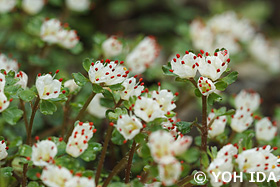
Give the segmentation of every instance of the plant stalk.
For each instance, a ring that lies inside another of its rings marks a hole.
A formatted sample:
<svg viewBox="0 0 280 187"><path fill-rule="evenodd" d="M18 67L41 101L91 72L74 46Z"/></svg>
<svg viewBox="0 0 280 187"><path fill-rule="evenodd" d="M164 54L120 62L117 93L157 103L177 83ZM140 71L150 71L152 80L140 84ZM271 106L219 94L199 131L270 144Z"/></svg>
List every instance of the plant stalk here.
<svg viewBox="0 0 280 187"><path fill-rule="evenodd" d="M133 156L135 152L136 148L136 144L135 140L134 140L131 148L129 154L128 162L126 172L125 179L125 183L129 183L130 179L130 173L132 164Z"/></svg>

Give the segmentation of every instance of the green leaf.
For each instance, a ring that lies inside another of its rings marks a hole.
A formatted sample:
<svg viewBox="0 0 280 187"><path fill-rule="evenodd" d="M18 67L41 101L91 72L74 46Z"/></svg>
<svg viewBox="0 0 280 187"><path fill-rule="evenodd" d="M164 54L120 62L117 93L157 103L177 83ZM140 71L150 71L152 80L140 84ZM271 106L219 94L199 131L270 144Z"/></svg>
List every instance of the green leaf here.
<svg viewBox="0 0 280 187"><path fill-rule="evenodd" d="M123 87L122 83L118 83L120 84L117 84L109 86L109 88L113 91L120 91L124 90L124 85Z"/></svg>
<svg viewBox="0 0 280 187"><path fill-rule="evenodd" d="M171 66L170 62L169 61L168 65L164 65L163 64L162 69L165 75L172 76L178 76L176 74L170 71L171 69L172 71Z"/></svg>
<svg viewBox="0 0 280 187"><path fill-rule="evenodd" d="M176 125L178 129L182 134L186 134L190 132L193 125L193 122L189 122L182 121L178 122L177 121Z"/></svg>
<svg viewBox="0 0 280 187"><path fill-rule="evenodd" d="M88 72L90 68L91 64L91 60L88 58L86 58L83 62L83 68Z"/></svg>
<svg viewBox="0 0 280 187"><path fill-rule="evenodd" d="M34 65L42 67L45 67L50 65L50 60L49 62L46 58L42 58L36 55L34 56L29 56L28 59L30 65Z"/></svg>
<svg viewBox="0 0 280 187"><path fill-rule="evenodd" d="M199 89L197 87L194 91L194 92L197 97L201 97L202 95Z"/></svg>
<svg viewBox="0 0 280 187"><path fill-rule="evenodd" d="M94 142L90 142L88 143L88 147L85 151L80 157L82 159L87 162L92 161L96 159L96 154L100 151L102 150L102 145L99 143Z"/></svg>
<svg viewBox="0 0 280 187"><path fill-rule="evenodd" d="M27 145L21 145L19 149L18 154L21 156L27 157L31 157L32 151L32 150L31 146Z"/></svg>
<svg viewBox="0 0 280 187"><path fill-rule="evenodd" d="M215 93L211 93L208 97L207 100L208 98L208 103L209 105L213 105L215 101L216 102L220 102L222 99L223 98L219 95Z"/></svg>
<svg viewBox="0 0 280 187"><path fill-rule="evenodd" d="M208 168L209 164L209 161L208 156L206 152L202 152L201 158L201 162L204 167L204 168Z"/></svg>
<svg viewBox="0 0 280 187"><path fill-rule="evenodd" d="M32 181L28 183L27 187L40 187L40 186L37 182L33 181Z"/></svg>
<svg viewBox="0 0 280 187"><path fill-rule="evenodd" d="M234 114L235 114L235 110L233 109L229 109L231 110L226 111L226 107L222 107L218 109L214 109L215 116L219 116L230 115L230 116Z"/></svg>
<svg viewBox="0 0 280 187"><path fill-rule="evenodd" d="M24 112L16 107L11 107L2 112L3 117L7 123L9 123L11 125L15 125L20 118L22 117L23 113Z"/></svg>
<svg viewBox="0 0 280 187"><path fill-rule="evenodd" d="M64 141L60 141L58 137L51 137L51 141L52 141L56 144L58 152L57 152L56 156L60 156L66 153L65 149L66 151L66 143Z"/></svg>
<svg viewBox="0 0 280 187"><path fill-rule="evenodd" d="M29 168L26 175L28 175L26 176L32 180L38 180L39 179L36 174L39 173L43 172L41 171L43 170L37 167L33 168Z"/></svg>
<svg viewBox="0 0 280 187"><path fill-rule="evenodd" d="M193 163L197 161L199 159L200 155L200 150L198 148L192 147L190 148L185 152L181 155L179 155L179 157L188 163Z"/></svg>
<svg viewBox="0 0 280 187"><path fill-rule="evenodd" d="M52 115L57 109L56 105L52 102L48 100L41 100L40 103L40 112L45 115Z"/></svg>
<svg viewBox="0 0 280 187"><path fill-rule="evenodd" d="M73 170L75 172L79 170L80 170L80 164L78 159L74 158L69 155L66 155L62 156L58 158L55 159L56 166L57 165L61 165L59 166L65 167L70 170Z"/></svg>
<svg viewBox="0 0 280 187"><path fill-rule="evenodd" d="M175 81L182 82L187 82L190 81L186 78L183 78L177 77L176 76Z"/></svg>
<svg viewBox="0 0 280 187"><path fill-rule="evenodd" d="M225 77L221 79L221 80L229 85L236 81L238 76L238 72L234 71L232 72Z"/></svg>
<svg viewBox="0 0 280 187"><path fill-rule="evenodd" d="M73 77L75 82L77 85L82 87L83 86L88 82L90 81L85 77L79 72L80 73L72 73L72 77Z"/></svg>
<svg viewBox="0 0 280 187"><path fill-rule="evenodd" d="M125 139L123 137L116 128L113 130L111 141L115 144L118 145L122 145Z"/></svg>
<svg viewBox="0 0 280 187"><path fill-rule="evenodd" d="M103 98L101 98L100 101L100 105L108 108L114 108L115 104L113 99Z"/></svg>
<svg viewBox="0 0 280 187"><path fill-rule="evenodd" d="M200 146L201 146L201 141L202 143L201 136L197 136L196 138L195 136L195 142L194 140L195 144L195 145Z"/></svg>
<svg viewBox="0 0 280 187"><path fill-rule="evenodd" d="M208 146L207 148L207 152L208 154L211 158L213 160L216 158L217 154L217 147L216 146L210 147L210 149L209 148ZM211 149L211 152L210 150Z"/></svg>
<svg viewBox="0 0 280 187"><path fill-rule="evenodd" d="M92 87L92 89L94 93L103 93L104 91L103 87L98 84L94 84L93 82Z"/></svg>
<svg viewBox="0 0 280 187"><path fill-rule="evenodd" d="M19 95L20 99L22 99L24 101L29 102L33 100L33 99L36 95L36 93L31 90L27 88L26 90L21 91Z"/></svg>
<svg viewBox="0 0 280 187"><path fill-rule="evenodd" d="M223 91L227 88L228 84L226 82L222 81L219 81L215 83L215 86L217 90Z"/></svg>
<svg viewBox="0 0 280 187"><path fill-rule="evenodd" d="M5 168L1 168L0 171L1 176L6 177L11 177L13 174L13 168L11 167L3 167Z"/></svg>

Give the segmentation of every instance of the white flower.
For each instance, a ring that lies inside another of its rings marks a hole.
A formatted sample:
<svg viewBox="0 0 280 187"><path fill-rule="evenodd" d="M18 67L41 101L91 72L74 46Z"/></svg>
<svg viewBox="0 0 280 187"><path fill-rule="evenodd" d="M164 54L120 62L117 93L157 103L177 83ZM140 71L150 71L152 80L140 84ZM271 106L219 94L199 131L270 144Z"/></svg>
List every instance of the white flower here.
<svg viewBox="0 0 280 187"><path fill-rule="evenodd" d="M88 72L90 81L97 84L103 83L107 85L112 85L116 84L121 83L126 79L127 75L129 72L126 68L118 63L118 61L112 61L110 62L106 60L108 62L98 61L94 64L92 63Z"/></svg>
<svg viewBox="0 0 280 187"><path fill-rule="evenodd" d="M161 110L160 106L157 101L153 100L152 98L142 97L138 97L138 98L135 103L134 110L134 112L136 115L137 116L144 120L145 122L149 122L155 120L153 119L165 117L164 114L165 113Z"/></svg>
<svg viewBox="0 0 280 187"><path fill-rule="evenodd" d="M22 6L23 10L29 14L33 15L36 14L41 11L44 5L44 0L23 0L22 2Z"/></svg>
<svg viewBox="0 0 280 187"><path fill-rule="evenodd" d="M161 124L164 129L168 129L171 135L172 135L175 139L177 135L181 135L181 133L179 132L177 132L177 128L176 124L177 120L175 116L171 118L170 118L166 121Z"/></svg>
<svg viewBox="0 0 280 187"><path fill-rule="evenodd" d="M213 122L211 126L210 128L209 126L208 134L210 138L213 138L223 133L226 125L227 119L227 117L225 116L220 116L216 117L214 112L210 112L208 116L207 121L208 127L211 120L212 121L214 117L215 117L214 121Z"/></svg>
<svg viewBox="0 0 280 187"><path fill-rule="evenodd" d="M143 84L139 85L140 82L137 83L135 78L133 77L130 78L125 80L122 84L123 87L124 85L124 90L120 91L120 93L121 99L125 100L129 100L130 97L135 96L139 96L144 88Z"/></svg>
<svg viewBox="0 0 280 187"><path fill-rule="evenodd" d="M72 133L72 134L69 138L66 148L66 152L70 155L74 157L77 157L81 155L88 147L88 142L92 137L95 130L92 122L87 123L79 122L75 127Z"/></svg>
<svg viewBox="0 0 280 187"><path fill-rule="evenodd" d="M64 187L67 181L71 180L72 176L71 172L67 169L63 167L59 167L54 165L47 165L43 170L43 171L40 177L44 184L50 187Z"/></svg>
<svg viewBox="0 0 280 187"><path fill-rule="evenodd" d="M7 99L6 95L2 92L0 92L0 112L4 111L7 107L8 109L8 107L10 103Z"/></svg>
<svg viewBox="0 0 280 187"><path fill-rule="evenodd" d="M75 176L73 177L65 183L65 187L95 187L95 183L93 179L90 179L86 177L81 177Z"/></svg>
<svg viewBox="0 0 280 187"><path fill-rule="evenodd" d="M275 123L275 125L270 121L268 117L266 117L257 122L255 126L256 134L256 136L257 140L261 140L270 141L275 137L277 132L277 127Z"/></svg>
<svg viewBox="0 0 280 187"><path fill-rule="evenodd" d="M99 93L97 94L96 94L94 98L92 100L87 108L87 110L90 114L99 118L105 118L105 113L106 115L107 108L101 105L100 103L100 99L105 97L100 93Z"/></svg>
<svg viewBox="0 0 280 187"><path fill-rule="evenodd" d="M16 4L16 0L0 0L0 13L5 13L9 12L14 8Z"/></svg>
<svg viewBox="0 0 280 187"><path fill-rule="evenodd" d="M19 67L18 62L16 60L8 58L6 55L2 54L0 54L0 69L3 69L8 72L12 70L12 71L17 72Z"/></svg>
<svg viewBox="0 0 280 187"><path fill-rule="evenodd" d="M171 111L176 108L176 106L173 100L175 96L174 97L173 93L165 89L164 90L154 91L152 93L152 98L156 100L156 101L159 105L162 111L166 113L166 112Z"/></svg>
<svg viewBox="0 0 280 187"><path fill-rule="evenodd" d="M222 74L227 68L227 66L228 62L223 62L222 59L217 56L210 56L204 57L200 56L198 61L199 63L198 70L200 74L204 77L210 78L213 81L219 79Z"/></svg>
<svg viewBox="0 0 280 187"><path fill-rule="evenodd" d="M69 9L73 11L82 12L89 9L90 3L90 1L88 0L66 0L66 4Z"/></svg>
<svg viewBox="0 0 280 187"><path fill-rule="evenodd" d="M140 120L135 116L134 115L130 116L126 114L119 116L119 117L117 121L116 129L121 133L126 140L130 140L134 138L140 131L143 126Z"/></svg>
<svg viewBox="0 0 280 187"><path fill-rule="evenodd" d="M161 186L161 182L152 182L154 183L146 184L145 183L145 187L160 187Z"/></svg>
<svg viewBox="0 0 280 187"><path fill-rule="evenodd" d="M62 29L57 32L58 44L63 47L67 49L70 49L76 46L79 41L79 37L77 36L76 31L72 30L66 30Z"/></svg>
<svg viewBox="0 0 280 187"><path fill-rule="evenodd" d="M71 93L72 92L73 92L80 88L75 82L74 79L71 79L69 80L64 83L64 87L67 87Z"/></svg>
<svg viewBox="0 0 280 187"><path fill-rule="evenodd" d="M237 109L235 113L232 117L231 122L231 128L235 131L240 133L248 129L248 127L252 124L253 120L252 114L249 109L243 108L239 108L241 109Z"/></svg>
<svg viewBox="0 0 280 187"><path fill-rule="evenodd" d="M43 140L43 141L38 142L33 145L32 148L32 153L31 160L33 161L34 165L39 166L46 166L50 164L48 163L52 163L53 160L57 153L57 147L55 143L51 141L47 140Z"/></svg>
<svg viewBox="0 0 280 187"><path fill-rule="evenodd" d="M43 76L38 76L37 80L36 81L36 86L40 99L44 99L45 100L53 98L57 98L59 96L61 88L61 82L58 80L53 78L50 74L47 74Z"/></svg>
<svg viewBox="0 0 280 187"><path fill-rule="evenodd" d="M199 89L202 94L202 95L207 96L212 93L216 90L216 88L213 82L209 79L204 77L200 77L198 81L197 85Z"/></svg>
<svg viewBox="0 0 280 187"><path fill-rule="evenodd" d="M217 158L231 158L235 155L236 155L238 151L237 147L231 144L229 144L224 146L219 150L219 152L217 154Z"/></svg>
<svg viewBox="0 0 280 187"><path fill-rule="evenodd" d="M118 40L116 36L111 36L102 43L102 49L105 57L108 58L114 57L120 54L121 54L123 47L122 43Z"/></svg>
<svg viewBox="0 0 280 187"><path fill-rule="evenodd" d="M177 139L173 142L172 147L172 149L175 155L179 155L184 153L190 146L192 142L192 137L190 136L184 136L181 134L180 134Z"/></svg>
<svg viewBox="0 0 280 187"><path fill-rule="evenodd" d="M22 71L20 71L16 74L16 78L19 78L19 81L14 85L19 85L22 87L20 88L26 89L28 81L28 77L26 73Z"/></svg>
<svg viewBox="0 0 280 187"><path fill-rule="evenodd" d="M235 104L236 108L240 108L243 107L248 108L253 112L258 109L261 101L260 95L258 93L251 91L249 92L245 90L241 90L239 94L235 97Z"/></svg>
<svg viewBox="0 0 280 187"><path fill-rule="evenodd" d="M58 42L58 40L57 36L58 32L62 29L61 26L61 22L59 20L55 19L51 19L49 20L45 20L42 25L41 28L40 35L42 40L50 44L53 44Z"/></svg>
<svg viewBox="0 0 280 187"><path fill-rule="evenodd" d="M224 175L224 178L222 177L224 172L232 172L233 170L232 158L226 158L220 157L222 158L217 157L219 158L214 159L209 166L207 170L208 173L210 177L210 182L213 187L219 187L226 183L223 179L227 181L229 181L231 176L227 175ZM214 178L214 174L216 177L220 171L221 173L218 178L218 180L216 180L215 176Z"/></svg>
<svg viewBox="0 0 280 187"><path fill-rule="evenodd" d="M139 74L143 73L146 69L147 67L151 65L158 55L159 51L159 47L157 45L155 38L150 36L151 37L145 37L133 50L133 51L128 54L125 61L130 70L133 74Z"/></svg>
<svg viewBox="0 0 280 187"><path fill-rule="evenodd" d="M181 165L179 161L178 161L173 157L169 158L165 157L167 158L162 159L162 163L158 165L159 175L160 181L162 181L163 185L166 186L173 185L179 178L182 171Z"/></svg>
<svg viewBox="0 0 280 187"><path fill-rule="evenodd" d="M0 160L1 160L5 159L8 155L7 151L8 147L7 147L5 142L3 139L0 143Z"/></svg>
<svg viewBox="0 0 280 187"><path fill-rule="evenodd" d="M176 58L173 58L171 62L171 65L173 72L181 78L190 78L195 77L197 70L198 65L198 60L196 56L196 55L191 52L186 51L186 54L181 58L179 54L176 55Z"/></svg>
<svg viewBox="0 0 280 187"><path fill-rule="evenodd" d="M6 83L5 79L5 75L1 73L0 74L0 92L4 92L5 83Z"/></svg>

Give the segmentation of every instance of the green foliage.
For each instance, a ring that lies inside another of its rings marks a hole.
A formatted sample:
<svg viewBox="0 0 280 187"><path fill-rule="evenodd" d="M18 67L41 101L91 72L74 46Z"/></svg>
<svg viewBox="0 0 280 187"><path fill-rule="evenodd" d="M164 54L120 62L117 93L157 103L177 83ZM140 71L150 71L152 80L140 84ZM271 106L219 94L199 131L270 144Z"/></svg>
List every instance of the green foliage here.
<svg viewBox="0 0 280 187"><path fill-rule="evenodd" d="M95 160L96 158L97 153L101 151L102 149L102 145L98 143L94 142L89 142L88 144L88 148L86 150L80 157L82 159L87 162Z"/></svg>
<svg viewBox="0 0 280 187"><path fill-rule="evenodd" d="M88 59L90 58L86 58L83 62L83 68L88 72L90 68L91 64L91 63L93 60Z"/></svg>
<svg viewBox="0 0 280 187"><path fill-rule="evenodd" d="M3 167L5 168L1 168L0 171L0 176L7 177L11 177L13 174L13 168L11 167Z"/></svg>
<svg viewBox="0 0 280 187"><path fill-rule="evenodd" d="M85 77L79 72L80 73L72 73L72 77L73 77L75 82L77 85L82 87L83 86L88 82L90 81Z"/></svg>
<svg viewBox="0 0 280 187"><path fill-rule="evenodd" d="M104 91L103 87L98 84L94 84L93 82L92 87L92 91L95 93L103 93Z"/></svg>
<svg viewBox="0 0 280 187"><path fill-rule="evenodd" d="M127 110L124 108L117 108L114 110L107 110L106 112L106 116L110 121L115 122L117 121L120 115L122 115L127 114Z"/></svg>
<svg viewBox="0 0 280 187"><path fill-rule="evenodd" d="M22 99L24 101L29 102L33 100L36 95L37 94L30 89L26 88L26 89L21 91L19 95L20 99Z"/></svg>
<svg viewBox="0 0 280 187"><path fill-rule="evenodd" d="M168 62L168 65L164 65L163 64L162 69L165 75L172 76L178 76L169 70L172 70L171 65L171 64L172 63Z"/></svg>
<svg viewBox="0 0 280 187"><path fill-rule="evenodd" d="M60 140L58 137L51 137L51 141L52 141L56 144L58 152L57 152L56 156L60 156L66 153L65 148L66 150L66 144L65 142Z"/></svg>
<svg viewBox="0 0 280 187"><path fill-rule="evenodd" d="M182 134L186 134L190 132L192 128L192 126L197 122L191 122L179 121L181 122L177 122L176 125L180 133L181 132Z"/></svg>
<svg viewBox="0 0 280 187"><path fill-rule="evenodd" d="M5 119L5 121L11 125L15 125L22 116L23 115L23 111L19 109L16 107L11 107L7 108L5 111L4 110L2 114L4 119Z"/></svg>
<svg viewBox="0 0 280 187"><path fill-rule="evenodd" d="M39 173L43 172L42 171L42 168L36 167L34 168L32 168L28 169L27 174L26 174L29 179L34 180L38 180L39 179L36 174Z"/></svg>
<svg viewBox="0 0 280 187"><path fill-rule="evenodd" d="M179 156L179 158L183 159L185 161L190 164L195 163L200 157L200 151L199 149L195 147L190 147L192 148L189 148L186 152Z"/></svg>
<svg viewBox="0 0 280 187"><path fill-rule="evenodd" d="M112 137L111 140L114 144L118 145L122 145L123 144L125 139L124 138L119 132L115 127L112 133Z"/></svg>
<svg viewBox="0 0 280 187"><path fill-rule="evenodd" d="M207 97L208 103L209 105L213 105L215 101L216 102L220 102L222 99L223 98L219 95L215 93L211 93L208 97L208 99Z"/></svg>
<svg viewBox="0 0 280 187"><path fill-rule="evenodd" d="M40 103L40 112L45 115L52 115L57 109L56 105L51 101L47 100L41 100Z"/></svg>
<svg viewBox="0 0 280 187"><path fill-rule="evenodd" d="M18 154L21 156L27 157L31 157L32 152L32 148L28 145L21 145L19 149Z"/></svg>

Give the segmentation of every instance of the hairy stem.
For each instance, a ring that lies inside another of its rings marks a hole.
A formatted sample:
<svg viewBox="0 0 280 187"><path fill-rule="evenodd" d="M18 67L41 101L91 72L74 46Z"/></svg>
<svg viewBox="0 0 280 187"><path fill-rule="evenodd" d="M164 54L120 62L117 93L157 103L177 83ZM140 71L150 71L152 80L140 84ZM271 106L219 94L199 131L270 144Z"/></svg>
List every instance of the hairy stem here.
<svg viewBox="0 0 280 187"><path fill-rule="evenodd" d="M98 184L98 183L100 176L103 166L103 165L105 158L107 150L108 144L111 138L113 129L114 128L113 126L109 126L107 129L107 131L104 144L103 147L100 158L97 168L95 178L96 187Z"/></svg>
<svg viewBox="0 0 280 187"><path fill-rule="evenodd" d="M202 139L201 146L201 150L205 152L207 151L207 138L208 134L207 119L207 96L202 96L202 124L201 141Z"/></svg>
<svg viewBox="0 0 280 187"><path fill-rule="evenodd" d="M28 136L27 139L27 144L31 146L32 144L32 128L36 112L39 104L40 99L41 98L37 97L34 104L32 108L32 111L29 123L28 131L27 136Z"/></svg>
<svg viewBox="0 0 280 187"><path fill-rule="evenodd" d="M76 117L74 121L74 122L82 118L88 106L96 94L97 93L92 92L90 96L88 98L80 111ZM64 140L65 140L66 144L68 140L71 135L74 128L74 123L72 123L67 135Z"/></svg>
<svg viewBox="0 0 280 187"><path fill-rule="evenodd" d="M135 140L134 140L131 148L129 154L128 162L126 172L125 179L125 183L129 183L130 179L130 174L132 163L134 153L136 149L136 144Z"/></svg>
<svg viewBox="0 0 280 187"><path fill-rule="evenodd" d="M194 177L193 175L189 175L191 176L187 176L182 179L176 183L176 185L181 186L182 186L187 183L191 181Z"/></svg>
<svg viewBox="0 0 280 187"><path fill-rule="evenodd" d="M64 137L65 133L65 129L67 124L69 111L69 107L70 101L72 97L71 95L69 96L68 97L68 98L64 106L63 107L64 114L63 118L63 122L61 128L61 137Z"/></svg>
<svg viewBox="0 0 280 187"><path fill-rule="evenodd" d="M25 125L26 131L27 134L28 132L28 122L26 114L25 105L24 101L20 99L20 102L21 108L23 111L23 117Z"/></svg>

